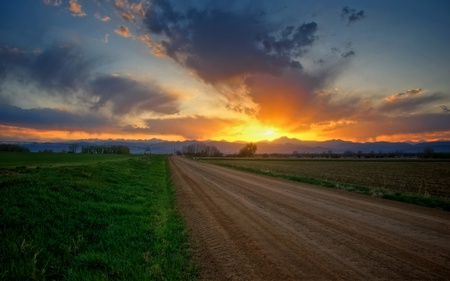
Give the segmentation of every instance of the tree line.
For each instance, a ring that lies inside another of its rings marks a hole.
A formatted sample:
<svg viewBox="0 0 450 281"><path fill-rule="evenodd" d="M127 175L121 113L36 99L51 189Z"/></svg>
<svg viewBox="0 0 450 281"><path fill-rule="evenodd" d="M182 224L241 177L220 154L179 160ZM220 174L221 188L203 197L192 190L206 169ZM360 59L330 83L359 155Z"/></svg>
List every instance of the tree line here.
<svg viewBox="0 0 450 281"><path fill-rule="evenodd" d="M191 157L219 157L223 156L223 153L216 147L212 145L207 145L203 143L197 143L193 144L190 144L186 146L183 146L182 149L175 152L179 155L183 155Z"/></svg>
<svg viewBox="0 0 450 281"><path fill-rule="evenodd" d="M94 154L130 154L130 150L129 147L121 145L113 145L111 146L82 146L81 149L81 153Z"/></svg>
<svg viewBox="0 0 450 281"><path fill-rule="evenodd" d="M203 143L196 143L194 144L186 145L180 150L176 151L176 154L181 155L192 157L220 157L224 154L216 147L212 145L207 145ZM242 148L241 148L238 154L235 154L235 156L242 157L254 157L257 150L257 145L254 143L248 143Z"/></svg>
<svg viewBox="0 0 450 281"><path fill-rule="evenodd" d="M0 151L7 152L29 152L31 151L27 148L16 144L0 144Z"/></svg>

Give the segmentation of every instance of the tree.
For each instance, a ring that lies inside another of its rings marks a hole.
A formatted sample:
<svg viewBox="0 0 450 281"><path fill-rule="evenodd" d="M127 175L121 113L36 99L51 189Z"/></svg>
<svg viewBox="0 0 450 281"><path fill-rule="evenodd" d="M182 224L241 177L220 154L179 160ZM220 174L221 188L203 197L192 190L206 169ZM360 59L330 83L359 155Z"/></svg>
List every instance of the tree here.
<svg viewBox="0 0 450 281"><path fill-rule="evenodd" d="M69 147L69 153L76 153L78 149L78 144L70 144Z"/></svg>
<svg viewBox="0 0 450 281"><path fill-rule="evenodd" d="M183 146L182 151L181 149L180 154L193 157L219 157L223 155L217 147L211 145L211 146L207 145L203 143L196 143L194 144L190 144L186 146Z"/></svg>
<svg viewBox="0 0 450 281"><path fill-rule="evenodd" d="M239 154L239 156L244 157L253 157L255 154L257 150L257 146L256 144L251 142L252 143L247 143L244 147L240 149Z"/></svg>
<svg viewBox="0 0 450 281"><path fill-rule="evenodd" d="M433 157L434 155L434 149L430 147L428 147L424 149L421 155L423 159L424 158L435 158Z"/></svg>
<svg viewBox="0 0 450 281"><path fill-rule="evenodd" d="M0 144L0 151L15 152L30 152L30 150L28 148L20 146L21 145L11 144Z"/></svg>

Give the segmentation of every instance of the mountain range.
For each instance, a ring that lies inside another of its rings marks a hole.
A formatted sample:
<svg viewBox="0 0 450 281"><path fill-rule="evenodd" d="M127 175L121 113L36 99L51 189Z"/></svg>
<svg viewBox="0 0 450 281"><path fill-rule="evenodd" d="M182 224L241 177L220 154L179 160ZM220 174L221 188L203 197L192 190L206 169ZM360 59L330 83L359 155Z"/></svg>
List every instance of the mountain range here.
<svg viewBox="0 0 450 281"><path fill-rule="evenodd" d="M270 141L263 141L257 142L257 154L270 153L274 153L291 154L295 151L299 153L320 153L324 152L343 153L347 151L368 153L373 152L377 153L380 152L389 153L398 151L406 153L417 153L431 148L435 152L450 152L450 141L445 140L432 142L420 142L416 143L402 142L368 142L362 143L340 140L316 141L304 141L294 138L283 137ZM82 146L99 146L124 145L130 148L131 153L140 153L171 154L181 149L185 146L192 144L201 143L197 140L175 141L168 141L159 139L141 140L106 140L90 139L88 140L78 140L62 142L7 142L17 144L29 148L31 152L50 150L54 152L69 151L71 146L76 145L79 152ZM209 140L201 142L208 145L212 145L218 148L223 154L233 154L238 152L244 146L246 142L239 142L217 141Z"/></svg>

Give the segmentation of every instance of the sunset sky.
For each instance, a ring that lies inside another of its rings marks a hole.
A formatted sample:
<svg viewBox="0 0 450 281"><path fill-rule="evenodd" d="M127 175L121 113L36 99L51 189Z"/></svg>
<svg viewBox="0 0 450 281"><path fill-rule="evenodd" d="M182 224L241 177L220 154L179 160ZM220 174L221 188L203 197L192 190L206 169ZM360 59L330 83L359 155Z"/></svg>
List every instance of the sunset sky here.
<svg viewBox="0 0 450 281"><path fill-rule="evenodd" d="M374 141L414 141L450 139L450 1L382 0L373 1L295 0L264 1L256 0L216 1L108 0L20 0L0 2L0 141L49 141L100 138L124 139L207 140L249 141L270 140L284 136L306 140L338 139L361 142Z"/></svg>

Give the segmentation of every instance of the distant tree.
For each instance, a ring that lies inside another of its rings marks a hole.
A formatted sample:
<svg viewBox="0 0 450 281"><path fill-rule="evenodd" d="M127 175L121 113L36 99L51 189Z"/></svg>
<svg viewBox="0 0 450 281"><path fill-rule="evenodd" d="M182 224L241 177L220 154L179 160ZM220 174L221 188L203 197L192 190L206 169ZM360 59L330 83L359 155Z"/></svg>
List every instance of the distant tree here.
<svg viewBox="0 0 450 281"><path fill-rule="evenodd" d="M21 145L11 144L0 144L0 151L13 152L30 152L30 150L28 148L20 146Z"/></svg>
<svg viewBox="0 0 450 281"><path fill-rule="evenodd" d="M426 148L425 148L421 154L422 158L433 158L434 156L434 149L430 147Z"/></svg>
<svg viewBox="0 0 450 281"><path fill-rule="evenodd" d="M349 158L350 157L354 157L355 155L355 153L354 152L350 150L347 150L343 152L343 157Z"/></svg>
<svg viewBox="0 0 450 281"><path fill-rule="evenodd" d="M364 153L360 150L357 151L357 156L358 158L362 158L364 154L362 154Z"/></svg>
<svg viewBox="0 0 450 281"><path fill-rule="evenodd" d="M130 150L128 146L118 145L116 146L84 146L81 148L81 152L83 153L96 154L130 154Z"/></svg>
<svg viewBox="0 0 450 281"><path fill-rule="evenodd" d="M253 157L255 154L257 150L257 146L255 143L249 142L251 143L247 143L243 148L241 148L238 155L242 157Z"/></svg>
<svg viewBox="0 0 450 281"><path fill-rule="evenodd" d="M217 147L211 145L211 146L207 145L203 143L194 143L196 144L191 144L183 147L180 153L187 156L194 157L218 157L223 156L223 155Z"/></svg>
<svg viewBox="0 0 450 281"><path fill-rule="evenodd" d="M78 149L78 144L70 144L69 147L69 153L76 153Z"/></svg>

